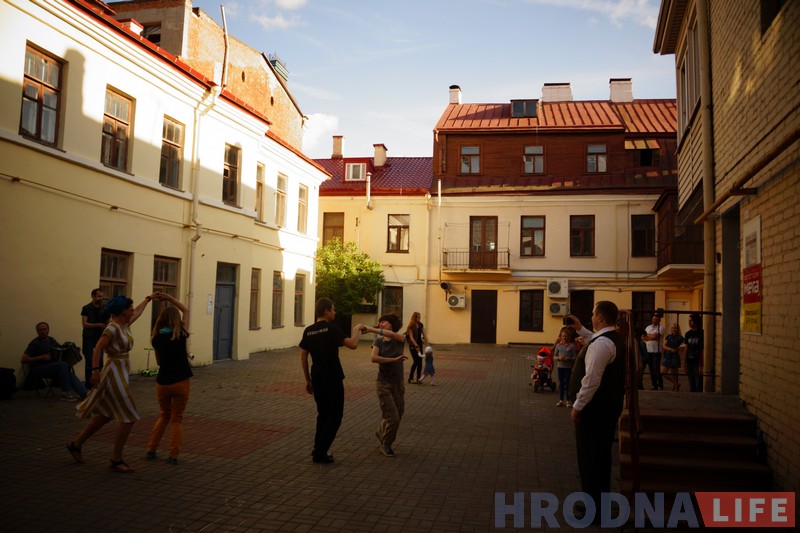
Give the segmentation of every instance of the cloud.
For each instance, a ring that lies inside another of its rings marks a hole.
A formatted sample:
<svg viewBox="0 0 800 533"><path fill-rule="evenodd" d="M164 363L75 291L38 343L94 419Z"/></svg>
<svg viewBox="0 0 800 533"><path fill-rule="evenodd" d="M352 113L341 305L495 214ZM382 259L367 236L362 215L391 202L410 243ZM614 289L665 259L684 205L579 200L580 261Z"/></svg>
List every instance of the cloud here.
<svg viewBox="0 0 800 533"><path fill-rule="evenodd" d="M649 28L655 28L659 9L658 4L648 0L525 0L530 3L587 11L604 15L616 26L621 26L624 20L629 19Z"/></svg>
<svg viewBox="0 0 800 533"><path fill-rule="evenodd" d="M299 17L292 17L288 19L281 14L272 17L265 15L257 15L253 14L253 20L267 30L278 29L286 29L300 24L300 20Z"/></svg>
<svg viewBox="0 0 800 533"><path fill-rule="evenodd" d="M287 10L293 10L298 9L305 6L307 0L275 0L275 3L279 8Z"/></svg>
<svg viewBox="0 0 800 533"><path fill-rule="evenodd" d="M321 113L314 113L309 116L306 123L306 127L303 138L303 152L310 157L323 158L330 156L330 150L325 150L326 143L330 149L332 136L337 133L339 126L339 116L329 115Z"/></svg>
<svg viewBox="0 0 800 533"><path fill-rule="evenodd" d="M318 100L327 101L340 101L341 97L337 94L318 87L302 84L295 81L290 81L291 92L294 94L302 94Z"/></svg>

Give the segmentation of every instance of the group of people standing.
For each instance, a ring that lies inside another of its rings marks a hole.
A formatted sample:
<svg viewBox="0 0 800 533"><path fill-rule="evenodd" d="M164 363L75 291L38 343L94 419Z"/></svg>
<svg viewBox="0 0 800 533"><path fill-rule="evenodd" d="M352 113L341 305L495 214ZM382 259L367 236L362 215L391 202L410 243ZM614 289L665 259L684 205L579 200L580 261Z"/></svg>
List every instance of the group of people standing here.
<svg viewBox="0 0 800 533"><path fill-rule="evenodd" d="M679 370L682 364L680 351L685 350L685 359L686 373L691 392L702 392L702 374L700 370L703 348L703 339L702 320L699 314L692 313L689 317L689 330L682 336L678 324L672 324L669 329L669 334L664 335L664 327L661 323L662 313L657 312L652 317L651 322L640 335L640 346L641 362L638 375L639 388L643 389L643 378L645 369L649 368L651 380L651 390L664 390L664 378L671 383L671 390L680 391Z"/></svg>

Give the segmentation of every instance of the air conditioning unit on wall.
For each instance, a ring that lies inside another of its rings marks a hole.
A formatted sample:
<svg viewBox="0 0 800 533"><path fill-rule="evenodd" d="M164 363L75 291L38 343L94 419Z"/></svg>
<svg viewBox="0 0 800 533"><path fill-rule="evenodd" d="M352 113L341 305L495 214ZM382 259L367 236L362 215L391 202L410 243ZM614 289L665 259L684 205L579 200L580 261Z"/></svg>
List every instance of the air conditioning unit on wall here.
<svg viewBox="0 0 800 533"><path fill-rule="evenodd" d="M569 314L568 307L566 303L560 303L554 302L549 305L550 310L550 314L556 316L564 316Z"/></svg>
<svg viewBox="0 0 800 533"><path fill-rule="evenodd" d="M466 294L452 294L448 296L447 301L450 308L465 308L466 304Z"/></svg>
<svg viewBox="0 0 800 533"><path fill-rule="evenodd" d="M547 293L550 298L568 298L568 279L551 279L547 281Z"/></svg>

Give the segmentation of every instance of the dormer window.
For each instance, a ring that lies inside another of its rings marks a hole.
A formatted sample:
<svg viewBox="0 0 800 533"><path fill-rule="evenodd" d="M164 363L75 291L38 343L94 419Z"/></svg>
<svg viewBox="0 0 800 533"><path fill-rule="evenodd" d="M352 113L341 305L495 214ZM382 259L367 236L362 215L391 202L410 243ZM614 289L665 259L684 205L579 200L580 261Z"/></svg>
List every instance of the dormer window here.
<svg viewBox="0 0 800 533"><path fill-rule="evenodd" d="M511 100L512 119L513 118L537 117L538 100L534 99L530 100Z"/></svg>
<svg viewBox="0 0 800 533"><path fill-rule="evenodd" d="M366 163L346 163L345 181L366 181Z"/></svg>
<svg viewBox="0 0 800 533"><path fill-rule="evenodd" d="M161 40L161 24L145 24L141 36L156 45L160 46Z"/></svg>

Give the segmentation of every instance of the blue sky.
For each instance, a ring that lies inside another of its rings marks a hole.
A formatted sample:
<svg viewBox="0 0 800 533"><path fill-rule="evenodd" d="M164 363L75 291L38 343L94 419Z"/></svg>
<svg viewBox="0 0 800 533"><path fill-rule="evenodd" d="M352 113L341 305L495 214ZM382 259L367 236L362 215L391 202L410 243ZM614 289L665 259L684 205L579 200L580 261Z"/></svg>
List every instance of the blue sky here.
<svg viewBox="0 0 800 533"><path fill-rule="evenodd" d="M330 158L333 134L345 136L345 157L372 156L374 143L386 144L389 156L432 156L433 128L448 102L448 87L453 84L461 86L463 103L497 103L523 98L539 98L544 82L571 82L574 99L609 99L609 78L632 77L634 98L675 98L674 57L653 55L652 48L659 0L231 0L224 3L229 33L263 53L277 53L289 70L289 86L303 113L310 118L302 151L313 158ZM192 3L220 22L220 1L196 0Z"/></svg>

